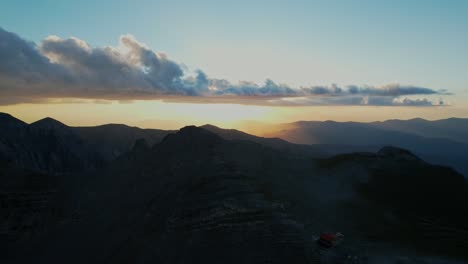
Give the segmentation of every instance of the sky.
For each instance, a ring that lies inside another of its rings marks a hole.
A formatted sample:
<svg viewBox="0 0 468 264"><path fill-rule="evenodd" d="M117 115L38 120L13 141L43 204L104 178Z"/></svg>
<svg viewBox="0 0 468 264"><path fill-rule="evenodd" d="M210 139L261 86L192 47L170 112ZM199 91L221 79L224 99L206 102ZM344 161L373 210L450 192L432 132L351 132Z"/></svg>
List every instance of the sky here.
<svg viewBox="0 0 468 264"><path fill-rule="evenodd" d="M227 127L239 127L247 121L278 123L305 120L369 121L390 119L468 117L468 2L450 0L370 1L255 1L148 1L106 1L42 1L2 0L0 4L0 111L10 113L30 123L45 116L51 116L71 125L93 125L105 123L125 123L144 127L175 128L185 125L211 123Z"/></svg>

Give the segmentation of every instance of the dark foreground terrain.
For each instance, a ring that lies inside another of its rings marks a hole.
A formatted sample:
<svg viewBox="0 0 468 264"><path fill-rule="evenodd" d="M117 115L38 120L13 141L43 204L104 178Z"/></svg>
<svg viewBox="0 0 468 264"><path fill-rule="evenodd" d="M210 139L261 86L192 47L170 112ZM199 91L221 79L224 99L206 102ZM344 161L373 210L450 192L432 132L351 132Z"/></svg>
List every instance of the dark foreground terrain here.
<svg viewBox="0 0 468 264"><path fill-rule="evenodd" d="M296 145L277 139L260 138L236 131L223 130L212 126L196 127L190 126L177 131L145 130L118 125L89 128L71 128L49 118L29 125L4 114L0 119L0 225L0 263L468 263L468 189L465 177L450 168L427 163L408 151L395 147L385 147L376 152L364 152L327 156L314 146ZM337 247L325 250L317 246L315 239L323 231L344 233L346 239Z"/></svg>

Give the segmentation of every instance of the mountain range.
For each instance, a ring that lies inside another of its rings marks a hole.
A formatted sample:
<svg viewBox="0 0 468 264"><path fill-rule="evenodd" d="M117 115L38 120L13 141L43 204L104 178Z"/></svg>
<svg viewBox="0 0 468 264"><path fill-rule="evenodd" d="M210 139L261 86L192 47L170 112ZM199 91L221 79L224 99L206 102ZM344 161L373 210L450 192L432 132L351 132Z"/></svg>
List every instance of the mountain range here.
<svg viewBox="0 0 468 264"><path fill-rule="evenodd" d="M176 131L149 130L119 125L111 125L83 128L70 127L50 118L27 124L4 113L0 118L0 218L0 244L5 251L0 257L3 263L293 263L464 263L468 260L466 236L468 232L468 187L466 177L450 167L429 163L411 151L394 146L385 146L373 151L345 152L355 145L343 142L314 145L296 144L277 138L265 138L207 125L200 127L188 126ZM343 244L333 249L323 251L314 241L320 232L341 232L346 235Z"/></svg>
<svg viewBox="0 0 468 264"><path fill-rule="evenodd" d="M408 120L390 120L382 122L359 123L355 122L315 121L304 121L280 125L271 129L276 131L265 136L275 136L294 143L318 146L323 145L328 146L321 149L332 154L336 154L354 151L375 151L387 145L397 146L410 150L424 159L433 163L451 166L464 175L468 175L468 155L466 155L468 148L468 119L454 118L432 121L417 118Z"/></svg>

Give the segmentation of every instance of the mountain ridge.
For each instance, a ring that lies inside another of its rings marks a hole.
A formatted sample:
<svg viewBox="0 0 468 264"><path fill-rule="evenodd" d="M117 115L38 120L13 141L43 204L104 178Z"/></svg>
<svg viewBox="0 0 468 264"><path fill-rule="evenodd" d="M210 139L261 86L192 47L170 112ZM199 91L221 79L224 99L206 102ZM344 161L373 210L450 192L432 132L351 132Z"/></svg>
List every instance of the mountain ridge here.
<svg viewBox="0 0 468 264"><path fill-rule="evenodd" d="M282 151L287 151L293 155L313 155L317 157L342 153L360 151L376 151L385 145L395 145L409 149L425 159L435 163L450 165L468 176L468 160L464 159L465 148L468 148L468 143L456 141L468 133L468 119L446 119L434 121L417 120L425 125L407 125L415 119L400 121L389 120L382 122L374 122L368 123L327 121L323 122L307 121L300 121L293 123L296 127L283 128L275 137L261 137L253 135L234 129L224 129L208 124L200 126L226 139L231 140L243 140L255 142ZM3 125L0 129L0 134L3 138L0 142L0 156L10 156L21 151L14 151L15 147L27 144L37 145L26 140L31 133L47 133L42 136L57 137L63 137L58 142L66 147L68 141L73 141L75 145L80 145L79 156L86 160L86 156L92 157L99 156L100 161L91 167L101 166L131 150L137 139L143 138L151 146L162 141L163 137L175 131L152 129L143 129L122 124L108 124L92 127L70 127L52 118L47 118L34 122L29 125L7 114L3 114L3 119L15 125L6 130L7 125ZM453 124L444 129L440 127L447 123ZM447 138L430 136L432 135L440 136L442 132ZM427 123L437 128L426 127ZM399 124L390 128L395 121ZM53 136L46 131L55 132ZM466 125L456 126L460 122ZM41 154L36 156L45 156Z"/></svg>
<svg viewBox="0 0 468 264"><path fill-rule="evenodd" d="M388 242L393 245L392 255L410 251L417 256L421 252L436 252L441 256L466 256L455 245L464 245L462 234L466 228L467 183L463 176L448 168L429 164L421 160L411 152L397 147L387 146L376 152L352 153L317 160L311 156L291 156L286 152L246 140L225 139L203 128L188 125L176 132L166 135L164 139L151 147L137 147L114 160L107 166L91 173L81 184L65 184L64 193L73 193L72 200L62 199L65 209L61 224L51 224L43 237L37 237L39 243L25 241L17 244L23 253L14 257L14 263L29 263L33 260L38 263L55 262L81 263L92 261L103 263L147 262L168 263L178 262L217 263L256 263L268 261L275 263L328 263L323 258L342 263L350 252L359 259L380 257ZM311 238L324 230L338 230L346 234L345 245L324 255ZM447 233L453 241L436 236L442 226L458 230ZM420 217L433 221L441 221L441 226L428 226L418 221ZM420 237L435 237L429 243ZM372 247L364 246L372 236ZM409 229L414 234L406 238ZM23 247L31 250L24 253Z"/></svg>

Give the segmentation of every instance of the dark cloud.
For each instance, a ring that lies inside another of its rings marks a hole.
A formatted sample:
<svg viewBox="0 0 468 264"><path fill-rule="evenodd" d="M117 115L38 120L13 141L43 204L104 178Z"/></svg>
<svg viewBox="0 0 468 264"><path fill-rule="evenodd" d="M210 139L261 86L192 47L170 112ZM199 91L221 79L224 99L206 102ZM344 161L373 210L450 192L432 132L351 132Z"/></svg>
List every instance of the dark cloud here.
<svg viewBox="0 0 468 264"><path fill-rule="evenodd" d="M295 90L284 84L277 84L273 81L269 79L266 80L264 84L260 86L252 82L242 81L237 84L232 84L225 80L211 79L209 83L209 87L212 95L219 96L253 96L276 97L280 97L297 96L301 93L299 91Z"/></svg>
<svg viewBox="0 0 468 264"><path fill-rule="evenodd" d="M36 45L32 42L26 41L15 34L4 30L0 27L0 76L7 76L13 79L17 79L24 83L42 82L49 81L58 81L57 77L63 78L67 77L62 68L58 65L51 64L47 58L38 52Z"/></svg>
<svg viewBox="0 0 468 264"><path fill-rule="evenodd" d="M62 66L72 74L74 81L79 84L88 85L114 90L123 89L137 92L163 94L184 94L192 92L184 90L185 87L181 85L181 80L183 72L180 66L176 63L170 60L163 54L158 54L153 52L135 40L132 36L127 35L120 38L120 49L112 47L98 48L92 48L85 42L76 38L62 39L55 37L48 37L40 44L39 49L40 53L46 56L54 63Z"/></svg>
<svg viewBox="0 0 468 264"><path fill-rule="evenodd" d="M38 45L23 39L17 35L0 28L0 104L9 104L23 102L46 102L48 98L79 98L125 100L145 99L184 100L197 100L205 102L228 101L238 103L276 105L274 104L303 105L401 105L420 106L437 105L426 99L402 99L401 96L448 94L446 90L436 91L429 88L392 84L381 87L363 86L354 86L340 87L336 85L293 88L285 84L280 84L268 79L261 85L252 82L244 81L234 84L226 80L210 78L201 70L197 70L194 76L187 76L182 65L171 60L164 54L153 51L130 35L120 36L119 46L98 48L89 46L85 41L72 37L65 40L56 36L48 36Z"/></svg>
<svg viewBox="0 0 468 264"><path fill-rule="evenodd" d="M440 100L435 103L432 102L425 98L419 99L413 99L405 98L402 100L394 100L394 105L414 106L428 106L441 105L445 105L445 102L442 100Z"/></svg>
<svg viewBox="0 0 468 264"><path fill-rule="evenodd" d="M330 86L319 86L303 87L301 88L302 92L308 95L339 95L343 92L343 88L338 87L338 86L334 84Z"/></svg>
<svg viewBox="0 0 468 264"><path fill-rule="evenodd" d="M368 97L364 97L362 103L362 104L366 105L389 106L432 106L436 105L436 104L425 98L419 98L415 99L407 98L397 98L385 96L370 96ZM444 105L443 101L441 101L437 104Z"/></svg>
<svg viewBox="0 0 468 264"><path fill-rule="evenodd" d="M276 105L294 106L313 105L356 105L379 106L443 106L448 105L442 100L438 100L437 102L433 102L426 98L416 98L416 99L386 96L341 96L319 97L307 97L285 98L276 99L270 100L271 104Z"/></svg>
<svg viewBox="0 0 468 264"><path fill-rule="evenodd" d="M428 88L412 86L406 86L398 84L389 84L381 87L367 86L360 87L353 85L351 85L343 88L333 85L329 87L325 86L316 86L301 88L301 89L305 94L316 95L342 95L347 94L352 95L375 96L388 96L395 97L409 95L420 95L443 94L449 94L444 90L436 91Z"/></svg>

